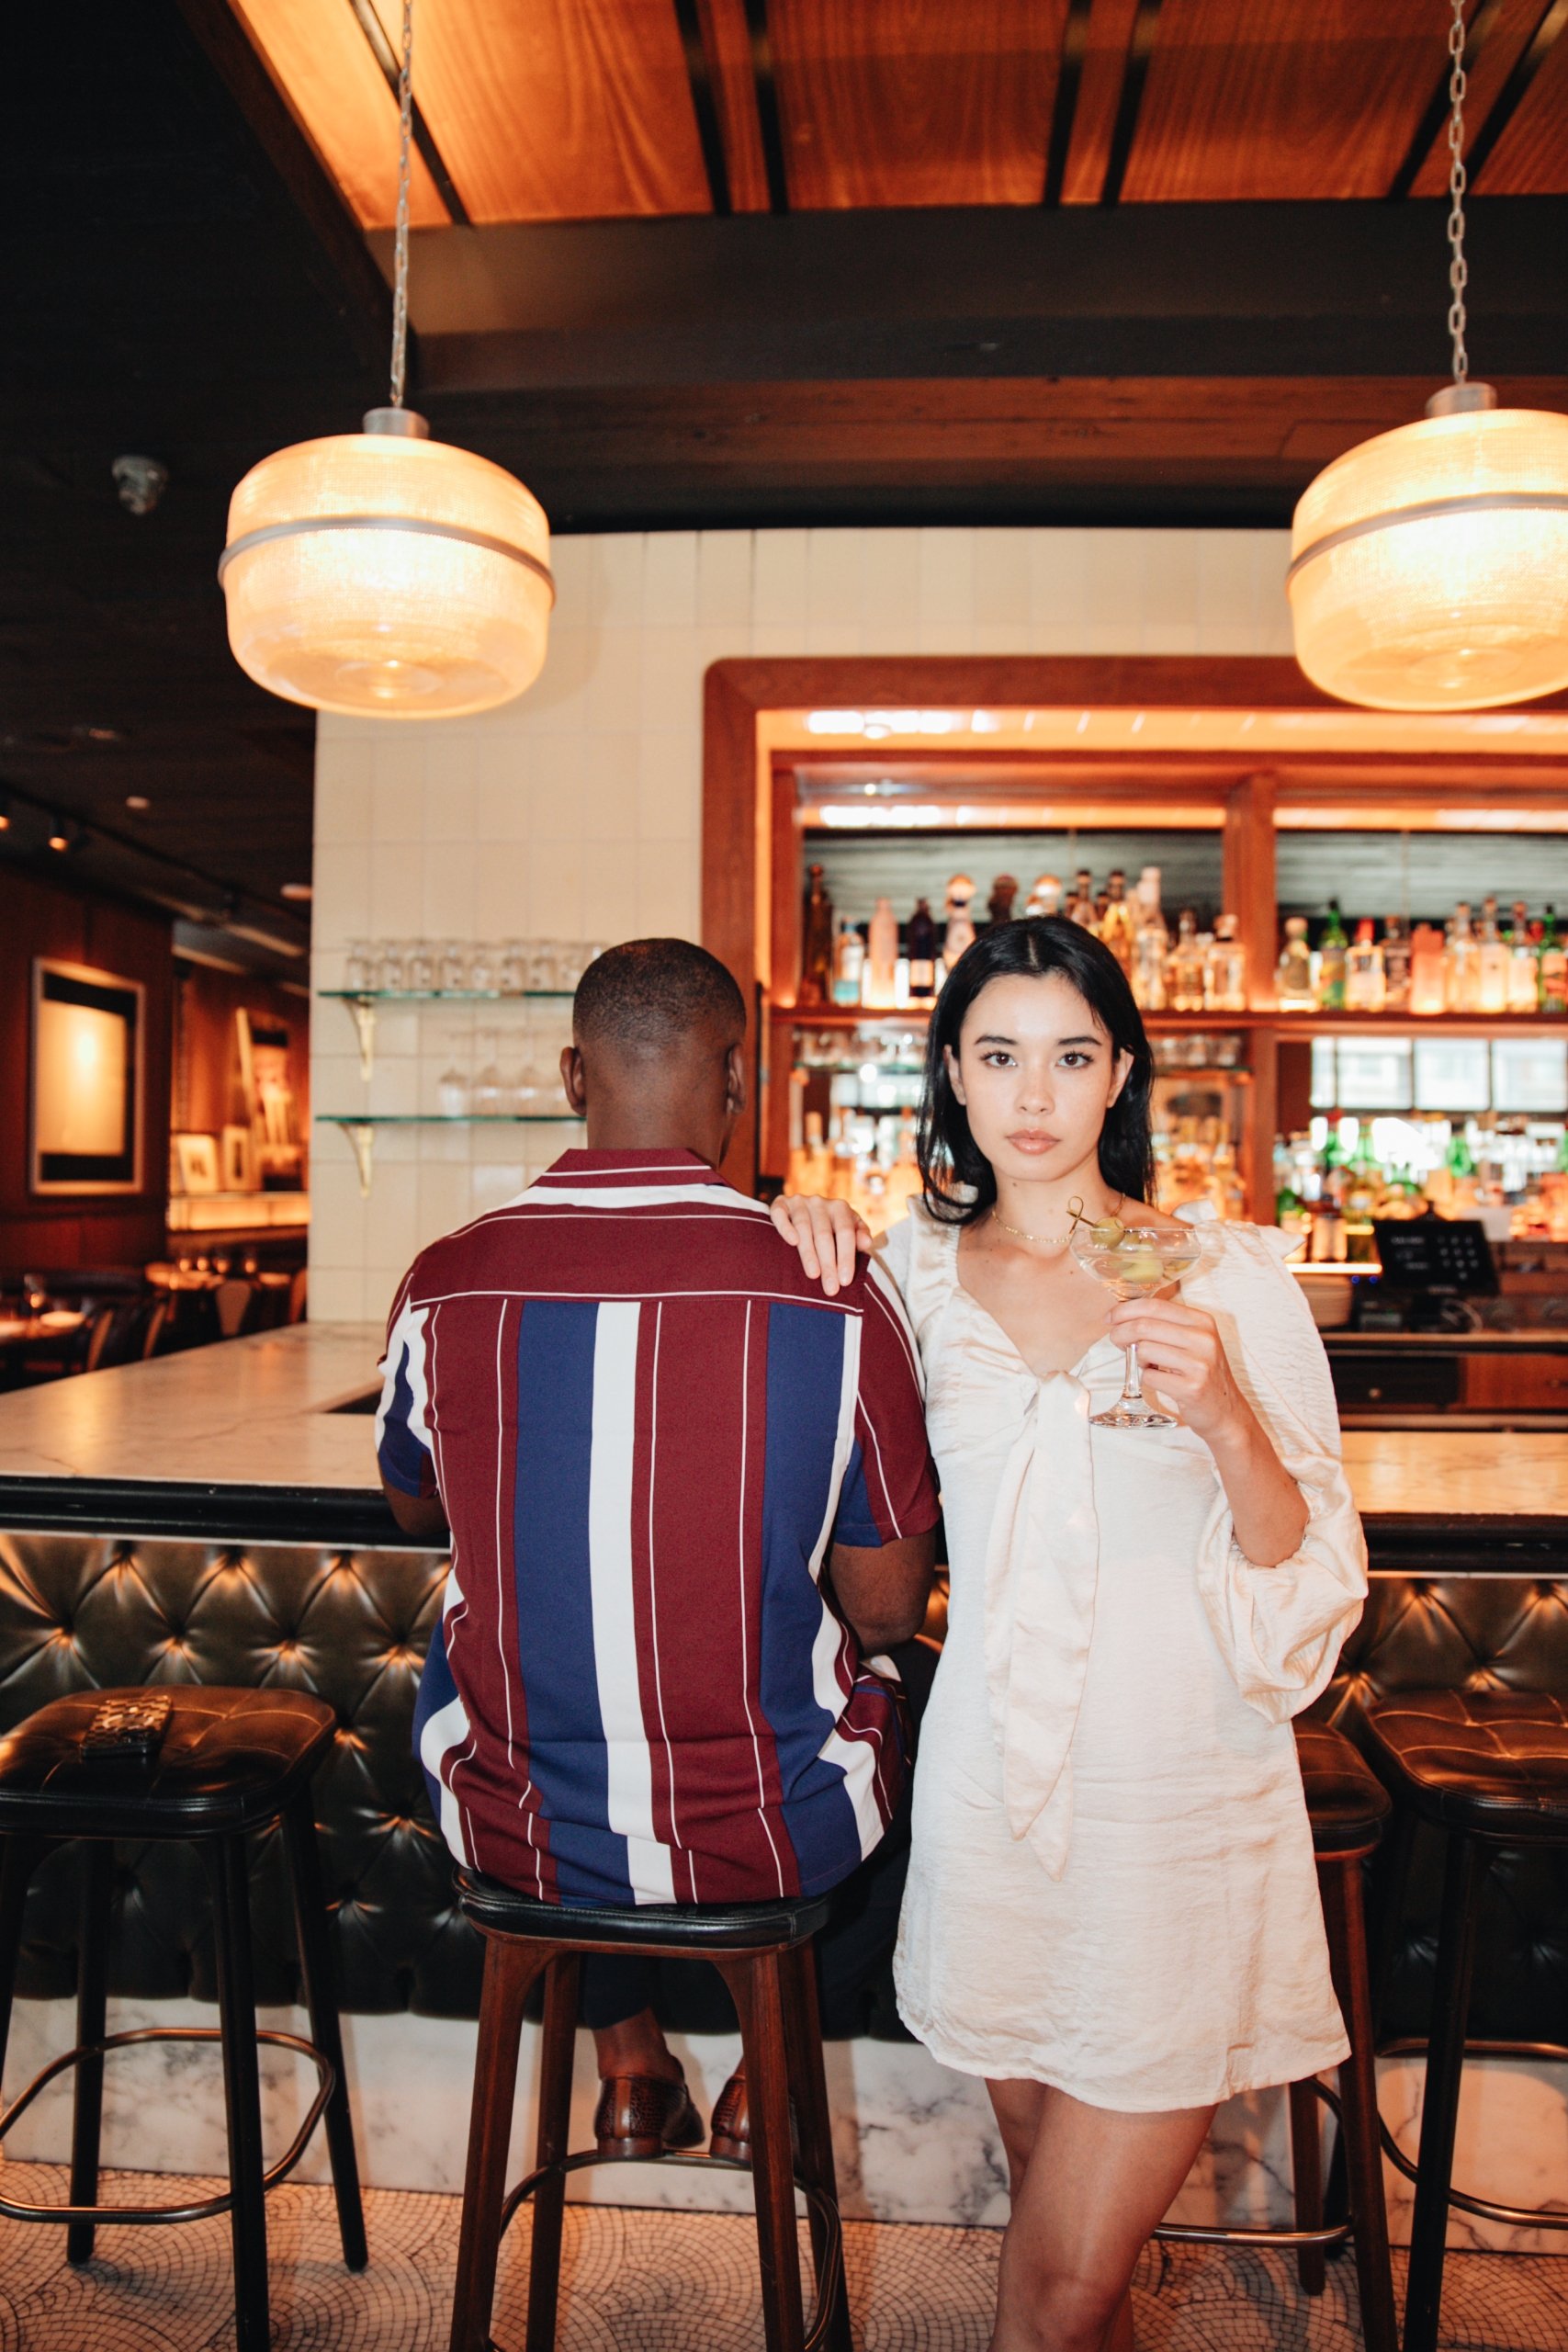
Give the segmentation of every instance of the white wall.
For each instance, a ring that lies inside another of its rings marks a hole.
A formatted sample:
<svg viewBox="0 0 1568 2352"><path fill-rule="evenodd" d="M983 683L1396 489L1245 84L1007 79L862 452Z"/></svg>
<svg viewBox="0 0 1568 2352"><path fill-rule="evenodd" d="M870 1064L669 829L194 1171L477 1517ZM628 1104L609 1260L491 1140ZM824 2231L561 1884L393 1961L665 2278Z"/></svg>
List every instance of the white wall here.
<svg viewBox="0 0 1568 2352"><path fill-rule="evenodd" d="M547 669L532 693L486 718L426 725L321 718L317 747L313 985L341 986L345 943L353 936L578 937L607 943L651 933L696 934L699 914L701 677L714 660L742 655L892 653L1284 653L1292 647L1283 587L1289 535L1256 532L924 528L644 534L558 539L552 551L559 591ZM424 1241L513 1193L572 1139L568 1129L520 1127L380 1130L371 1198L362 1200L348 1143L334 1125L317 1125L313 1151L310 1307L313 1320L380 1320L404 1267ZM318 1112L434 1108L434 1083L446 1058L473 1052L463 1015L434 1007L381 1016L375 1078L365 1087L346 1010L326 1003L312 1012L312 1103Z"/></svg>

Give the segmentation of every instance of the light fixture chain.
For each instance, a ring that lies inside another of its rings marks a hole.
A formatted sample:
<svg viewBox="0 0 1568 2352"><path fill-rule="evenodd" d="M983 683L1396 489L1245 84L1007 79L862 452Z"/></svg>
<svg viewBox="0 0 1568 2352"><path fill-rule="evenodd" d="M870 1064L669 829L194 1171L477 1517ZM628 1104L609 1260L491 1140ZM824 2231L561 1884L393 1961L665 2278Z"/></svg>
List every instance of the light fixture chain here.
<svg viewBox="0 0 1568 2352"><path fill-rule="evenodd" d="M1447 138L1450 153L1449 239L1451 255L1449 274L1451 295L1448 323L1453 347L1452 367L1455 383L1465 383L1469 364L1465 340L1467 319L1465 297L1468 271L1463 247L1465 230L1464 198L1467 187L1467 174L1463 157L1464 135L1464 101L1468 86L1463 62L1466 40L1463 0L1453 0L1453 16L1448 39L1451 65L1450 83L1450 110Z"/></svg>
<svg viewBox="0 0 1568 2352"><path fill-rule="evenodd" d="M402 0L402 35L400 79L400 138L396 217L392 355L390 383L390 406L402 408L405 384L408 306L409 225L412 99L412 0Z"/></svg>

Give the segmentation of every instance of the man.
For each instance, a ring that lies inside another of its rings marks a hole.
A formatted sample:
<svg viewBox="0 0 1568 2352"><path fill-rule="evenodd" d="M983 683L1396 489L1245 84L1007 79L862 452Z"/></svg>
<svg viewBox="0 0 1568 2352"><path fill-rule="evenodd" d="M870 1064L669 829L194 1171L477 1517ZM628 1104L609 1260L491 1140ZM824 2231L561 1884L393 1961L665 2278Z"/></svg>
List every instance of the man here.
<svg viewBox="0 0 1568 2352"><path fill-rule="evenodd" d="M900 1857L876 1863L906 1771L895 1689L863 1660L915 1634L929 1594L937 1511L913 1342L895 1293L864 1268L830 1301L808 1280L762 1208L716 1176L744 1101L744 1001L725 967L689 942L649 939L602 955L579 985L562 1079L588 1136L521 1196L423 1251L400 1289L390 1317L377 1441L385 1491L404 1529L453 1548L443 1616L423 1679L415 1732L443 1833L457 1859L543 1900L570 1904L728 1904L834 1890L842 1935L824 1938L825 2006L832 1955L864 1972L869 1922L889 1942ZM604 2080L594 2127L602 2153L645 2154L694 2143L703 2132L652 2010L649 1964L632 1956L590 1960L582 1999ZM742 2078L735 2076L715 2109L715 2149L744 2155L750 2133Z"/></svg>

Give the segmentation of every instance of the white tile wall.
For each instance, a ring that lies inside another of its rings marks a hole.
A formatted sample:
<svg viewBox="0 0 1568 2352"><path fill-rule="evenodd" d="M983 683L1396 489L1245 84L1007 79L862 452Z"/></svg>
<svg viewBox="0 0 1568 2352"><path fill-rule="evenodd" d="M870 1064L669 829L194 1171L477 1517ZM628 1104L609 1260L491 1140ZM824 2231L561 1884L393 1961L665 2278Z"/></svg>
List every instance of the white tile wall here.
<svg viewBox="0 0 1568 2352"><path fill-rule="evenodd" d="M479 719L420 727L322 717L317 741L313 984L341 986L347 941L360 934L624 938L660 931L694 936L698 926L702 676L725 656L875 652L1282 652L1290 650L1284 533L916 528L641 534L558 539L553 549L558 595L547 666L537 686L513 705ZM346 1138L328 1124L314 1137L310 1314L319 1320L379 1318L415 1249L516 1190L572 1138L569 1128L381 1130L371 1199L362 1200ZM472 1020L435 1009L381 1020L374 1080L364 1085L346 1010L325 1003L312 1020L312 1101L320 1113L433 1109L441 1069L475 1052Z"/></svg>

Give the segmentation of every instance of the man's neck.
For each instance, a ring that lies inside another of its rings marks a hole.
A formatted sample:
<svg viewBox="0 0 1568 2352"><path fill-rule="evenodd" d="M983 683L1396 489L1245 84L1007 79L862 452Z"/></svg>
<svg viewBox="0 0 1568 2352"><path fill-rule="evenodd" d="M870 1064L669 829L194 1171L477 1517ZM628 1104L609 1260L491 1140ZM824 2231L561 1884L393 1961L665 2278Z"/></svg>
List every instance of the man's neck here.
<svg viewBox="0 0 1568 2352"><path fill-rule="evenodd" d="M585 1142L587 1150L609 1154L640 1152L687 1153L716 1166L710 1150L678 1125L664 1122L639 1120L634 1116L602 1114L597 1116L591 1106L587 1115Z"/></svg>

